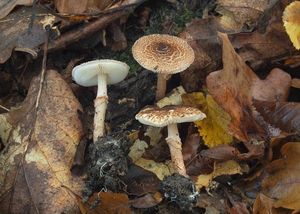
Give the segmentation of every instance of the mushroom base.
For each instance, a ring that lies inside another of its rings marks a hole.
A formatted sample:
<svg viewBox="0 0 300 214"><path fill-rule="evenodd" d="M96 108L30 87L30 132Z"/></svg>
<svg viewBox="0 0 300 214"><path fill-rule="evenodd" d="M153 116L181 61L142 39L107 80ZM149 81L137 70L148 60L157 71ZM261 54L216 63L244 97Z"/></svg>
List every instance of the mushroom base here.
<svg viewBox="0 0 300 214"><path fill-rule="evenodd" d="M171 124L169 125L168 126L168 136L166 139L166 141L168 145L170 150L171 158L174 168L179 174L187 177L186 170L184 163L182 152L182 145L181 140L179 136L177 125L178 124Z"/></svg>

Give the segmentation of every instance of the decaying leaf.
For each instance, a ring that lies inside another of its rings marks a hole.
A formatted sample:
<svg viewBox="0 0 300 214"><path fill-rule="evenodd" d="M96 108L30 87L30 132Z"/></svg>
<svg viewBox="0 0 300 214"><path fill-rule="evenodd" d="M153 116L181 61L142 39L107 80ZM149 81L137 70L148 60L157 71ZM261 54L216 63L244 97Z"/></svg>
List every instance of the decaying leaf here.
<svg viewBox="0 0 300 214"><path fill-rule="evenodd" d="M267 10L271 8L277 1L275 0L270 1L268 0L241 0L237 1L231 0L217 0L217 6L216 11L222 15L217 19L224 28L233 32L250 31L255 27L258 20L263 14Z"/></svg>
<svg viewBox="0 0 300 214"><path fill-rule="evenodd" d="M231 117L231 124L229 125L230 133L241 141L249 141L248 132L259 134L263 134L264 131L253 118L252 113L253 111L251 101L251 89L253 81L257 79L256 75L254 73L243 61L239 55L237 55L226 34L218 33L223 43L223 70L213 72L208 75L206 79L208 89L210 93L216 101Z"/></svg>
<svg viewBox="0 0 300 214"><path fill-rule="evenodd" d="M198 190L199 190L203 187L209 187L214 178L219 177L217 176L225 175L242 174L242 169L240 165L236 162L232 160L229 160L229 161L218 163L215 164L213 173L208 174L204 174L200 175L195 178L195 184Z"/></svg>
<svg viewBox="0 0 300 214"><path fill-rule="evenodd" d="M156 105L161 108L168 105L180 105L182 103L182 99L181 95L185 94L186 93L183 87L181 86L178 87L174 89L166 96L160 100L158 101Z"/></svg>
<svg viewBox="0 0 300 214"><path fill-rule="evenodd" d="M0 2L0 19L4 18L7 15L18 5L24 5L28 6L32 4L33 2L33 0L3 0L1 1Z"/></svg>
<svg viewBox="0 0 300 214"><path fill-rule="evenodd" d="M264 120L265 120L274 127L279 128L283 131L290 133L291 133L295 132L300 133L300 103L290 102L274 102L262 101L254 100L254 105L258 112L263 116Z"/></svg>
<svg viewBox="0 0 300 214"><path fill-rule="evenodd" d="M144 155L145 149L149 146L144 141L136 140L130 149L129 157L133 159L133 161L136 165L141 167L147 170L153 172L161 181L165 176L169 176L176 171L173 169L171 161L167 161L164 163L159 163L148 159L142 158L143 153Z"/></svg>
<svg viewBox="0 0 300 214"><path fill-rule="evenodd" d="M43 25L45 20L49 20L50 16L54 21L55 17L43 9L37 7L35 11L35 17L32 28L29 29L32 13L32 9L27 7L15 11L0 21L0 41L1 39L0 48L0 64L4 63L11 56L11 52L15 49L25 52L30 53L33 57L37 57L37 49L40 44L44 43L46 34ZM53 37L55 34L53 32Z"/></svg>
<svg viewBox="0 0 300 214"><path fill-rule="evenodd" d="M108 6L114 2L111 0L84 0L80 1L68 0L56 0L54 1L56 9L61 13L68 14L81 14L85 12L96 12L104 9Z"/></svg>
<svg viewBox="0 0 300 214"><path fill-rule="evenodd" d="M162 195L158 192L157 192L153 194L147 194L139 198L135 199L131 201L131 205L136 208L144 208L142 209L149 208L155 206L160 203L163 199Z"/></svg>
<svg viewBox="0 0 300 214"><path fill-rule="evenodd" d="M64 185L76 193L80 193L83 183L82 178L72 176L70 170L77 146L83 134L83 129L77 111L81 109L81 106L67 84L55 70L49 70L46 74L40 98L39 107L36 109L35 105L39 88L39 78L35 78L32 82L27 97L20 107L10 111L9 113L0 115L0 128L1 138L4 143L5 147L0 154L0 210L4 213L77 213L78 209L75 199L62 186Z"/></svg>
<svg viewBox="0 0 300 214"><path fill-rule="evenodd" d="M299 1L295 1L291 3L285 8L282 19L283 19L285 29L291 40L295 48L298 50L300 49L300 23L299 19L300 15L299 9L300 11L300 3Z"/></svg>
<svg viewBox="0 0 300 214"><path fill-rule="evenodd" d="M230 131L235 137L242 141L248 141L248 133L256 134L263 137L266 133L266 128L261 125L258 118L254 114L254 109L252 103L252 98L261 100L270 101L280 100L283 101L287 99L288 94L291 82L291 78L290 75L279 69L275 68L271 72L264 80L259 79L253 71L247 65L235 51L232 46L226 34L218 33L223 43L223 69L220 71L216 71L209 74L206 80L208 89L210 93L219 105L223 107L225 111L229 113L231 117L231 124L229 125Z"/></svg>
<svg viewBox="0 0 300 214"><path fill-rule="evenodd" d="M274 202L274 200L268 197L261 193L259 193L256 198L255 202L253 206L253 213L256 214L282 214L282 212L278 211L272 207Z"/></svg>
<svg viewBox="0 0 300 214"><path fill-rule="evenodd" d="M204 94L200 92L195 93L187 94L182 95L183 103L185 105L196 107L206 114L207 117L203 120L194 122L198 129L200 135L203 139L205 144L209 147L213 147L218 145L231 143L233 139L231 135L228 134L228 126L230 122L230 117L214 100L211 95L204 96Z"/></svg>
<svg viewBox="0 0 300 214"><path fill-rule="evenodd" d="M300 194L299 196L300 188L300 142L290 142L285 144L281 149L282 158L271 162L267 169L269 175L262 181L262 193L268 197L275 200L272 204L272 208L284 208L288 209L293 210L293 213L299 213L300 209Z"/></svg>
<svg viewBox="0 0 300 214"><path fill-rule="evenodd" d="M128 214L132 213L130 208L128 196L126 194L122 193L104 192L94 194L89 200L88 203L83 203L81 197L76 196L80 210L82 214L117 214L115 213L124 214Z"/></svg>

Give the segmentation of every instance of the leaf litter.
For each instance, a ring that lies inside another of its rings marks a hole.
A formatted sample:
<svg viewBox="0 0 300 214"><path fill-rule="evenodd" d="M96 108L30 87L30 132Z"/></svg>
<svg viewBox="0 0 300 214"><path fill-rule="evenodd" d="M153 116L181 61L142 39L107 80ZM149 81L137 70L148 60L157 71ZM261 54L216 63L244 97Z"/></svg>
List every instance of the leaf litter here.
<svg viewBox="0 0 300 214"><path fill-rule="evenodd" d="M226 0L193 2L184 0L160 2L144 1L83 1L77 5L62 0L34 3L32 7L17 6L11 13L11 9L20 2L11 0L0 22L3 40L0 70L0 137L0 207L4 212L17 213L24 211L31 213L171 213L188 212L195 213L299 213L297 170L297 157L299 137L297 84L299 65L297 46L297 31L291 31L291 25L297 24L294 18L288 19L288 15L297 17L297 13L282 12L291 1L234 1ZM160 107L171 105L186 105L198 108L208 116L205 120L181 124L178 128L182 144L182 154L188 175L185 177L175 173L166 141L167 129L142 126L133 118L145 105L154 105L156 76L138 66L131 56L131 46L139 37L154 33L164 33L178 35L189 43L195 52L195 61L187 70L178 75L173 75L168 81L167 90L171 93L155 104ZM111 58L127 62L133 71L126 80L111 88L105 126L108 134L95 144L91 143L94 88L87 89L77 86L71 80L72 69L75 65L96 58ZM50 32L47 68L55 68L46 72L43 87L39 87L39 78L33 70L40 66L40 57L46 32ZM45 31L43 18L53 16L52 28ZM40 90L41 94L38 108L34 107ZM25 31L30 30L37 33L29 38ZM17 30L15 34L6 34L12 29ZM76 167L80 167L80 173L74 173ZM45 14L37 15L43 10Z"/></svg>

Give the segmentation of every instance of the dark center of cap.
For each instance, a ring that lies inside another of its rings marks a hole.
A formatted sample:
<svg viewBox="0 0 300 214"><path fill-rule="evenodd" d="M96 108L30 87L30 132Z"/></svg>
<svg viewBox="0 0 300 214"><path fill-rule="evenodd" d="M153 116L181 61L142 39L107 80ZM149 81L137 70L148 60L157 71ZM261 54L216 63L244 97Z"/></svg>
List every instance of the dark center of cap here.
<svg viewBox="0 0 300 214"><path fill-rule="evenodd" d="M170 46L168 44L162 43L158 43L157 48L156 46L156 50L160 53L163 53L169 50Z"/></svg>

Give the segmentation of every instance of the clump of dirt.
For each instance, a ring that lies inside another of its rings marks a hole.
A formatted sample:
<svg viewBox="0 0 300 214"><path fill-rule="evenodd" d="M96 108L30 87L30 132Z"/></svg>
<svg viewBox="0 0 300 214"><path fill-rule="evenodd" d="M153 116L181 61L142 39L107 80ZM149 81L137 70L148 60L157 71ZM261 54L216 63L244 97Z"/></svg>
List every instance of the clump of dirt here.
<svg viewBox="0 0 300 214"><path fill-rule="evenodd" d="M174 202L179 205L181 209L186 211L190 210L190 212L197 201L198 193L194 184L192 180L176 173L172 175L167 177L162 181L160 189L164 195L164 197L172 202Z"/></svg>
<svg viewBox="0 0 300 214"><path fill-rule="evenodd" d="M114 192L120 191L124 186L119 177L123 176L127 173L128 169L128 154L131 143L127 138L121 135L115 135L113 136L108 136L101 138L95 143L90 145L88 149L87 179L86 186L84 193L86 199L95 192L108 189Z"/></svg>

